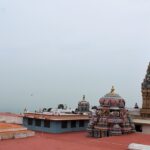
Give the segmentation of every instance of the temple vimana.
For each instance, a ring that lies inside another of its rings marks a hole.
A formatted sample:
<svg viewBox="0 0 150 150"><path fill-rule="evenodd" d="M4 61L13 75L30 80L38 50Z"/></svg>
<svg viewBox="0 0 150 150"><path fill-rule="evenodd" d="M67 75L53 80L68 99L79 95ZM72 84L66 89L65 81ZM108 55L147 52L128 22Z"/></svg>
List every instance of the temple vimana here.
<svg viewBox="0 0 150 150"><path fill-rule="evenodd" d="M99 101L100 105L96 111L95 114L92 114L87 130L88 130L89 136L96 137L102 137L118 135L126 134L128 133L135 132L135 127L133 122L129 114L128 115L128 111L125 107L125 101L121 96L116 93L114 87L112 87L111 91L102 97Z"/></svg>
<svg viewBox="0 0 150 150"><path fill-rule="evenodd" d="M149 118L150 116L150 63L149 63L146 74L141 86L142 95L143 101L141 112L141 116L144 118Z"/></svg>

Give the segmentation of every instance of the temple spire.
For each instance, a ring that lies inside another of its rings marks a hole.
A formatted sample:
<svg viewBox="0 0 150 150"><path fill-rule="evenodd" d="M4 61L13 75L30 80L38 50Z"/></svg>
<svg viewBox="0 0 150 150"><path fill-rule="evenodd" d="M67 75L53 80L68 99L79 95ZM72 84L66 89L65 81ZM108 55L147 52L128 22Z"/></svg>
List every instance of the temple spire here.
<svg viewBox="0 0 150 150"><path fill-rule="evenodd" d="M142 117L147 118L149 118L150 116L150 63L149 61L149 65L148 65L146 74L141 86L142 90L142 97L143 101L142 108L140 111Z"/></svg>
<svg viewBox="0 0 150 150"><path fill-rule="evenodd" d="M115 89L113 85L110 92L111 94L115 94Z"/></svg>
<svg viewBox="0 0 150 150"><path fill-rule="evenodd" d="M83 95L83 101L85 101L85 95Z"/></svg>

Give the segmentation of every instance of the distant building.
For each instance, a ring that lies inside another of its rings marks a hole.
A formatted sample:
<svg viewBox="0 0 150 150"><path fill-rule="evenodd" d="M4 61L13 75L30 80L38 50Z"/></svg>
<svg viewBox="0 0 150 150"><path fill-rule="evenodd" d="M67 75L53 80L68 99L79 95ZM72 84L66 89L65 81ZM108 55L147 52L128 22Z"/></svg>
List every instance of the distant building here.
<svg viewBox="0 0 150 150"><path fill-rule="evenodd" d="M31 130L44 132L53 133L74 132L72 131L82 131L86 130L89 120L89 119L88 115L72 114L54 114L46 113L48 114L38 113L25 113L23 119L23 125L29 129Z"/></svg>
<svg viewBox="0 0 150 150"><path fill-rule="evenodd" d="M90 111L89 108L90 110L90 106L89 101L88 103L85 99L85 95L83 95L83 98L80 102L79 100L78 107L78 111L76 112L81 113L86 113Z"/></svg>
<svg viewBox="0 0 150 150"><path fill-rule="evenodd" d="M85 96L83 96L83 98L78 104L78 109L76 109L76 111L72 109L67 109L67 107L66 106L64 110L64 104L59 104L58 108L56 109L50 109L49 111L45 111L49 109L44 108L44 110L43 112L37 111L34 113L25 112L24 114L23 121L23 125L29 129L32 130L44 132L53 133L60 133L78 131L85 131L88 125L89 121L89 106L90 108L89 102L85 101Z"/></svg>

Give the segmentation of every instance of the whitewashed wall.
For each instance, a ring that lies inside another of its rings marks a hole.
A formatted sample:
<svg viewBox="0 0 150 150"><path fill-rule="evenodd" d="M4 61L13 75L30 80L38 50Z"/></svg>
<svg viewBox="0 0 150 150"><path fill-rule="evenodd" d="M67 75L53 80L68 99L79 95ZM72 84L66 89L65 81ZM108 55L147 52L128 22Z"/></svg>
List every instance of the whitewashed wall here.
<svg viewBox="0 0 150 150"><path fill-rule="evenodd" d="M150 125L142 125L142 132L146 134L150 134Z"/></svg>

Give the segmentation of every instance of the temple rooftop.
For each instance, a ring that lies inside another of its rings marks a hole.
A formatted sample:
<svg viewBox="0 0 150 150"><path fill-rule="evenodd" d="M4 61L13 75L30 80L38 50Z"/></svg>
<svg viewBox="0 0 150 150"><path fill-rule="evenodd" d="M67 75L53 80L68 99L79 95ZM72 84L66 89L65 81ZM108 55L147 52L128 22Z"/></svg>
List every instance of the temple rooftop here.
<svg viewBox="0 0 150 150"><path fill-rule="evenodd" d="M89 119L88 115L73 114L57 114L57 115L46 113L48 114L38 113L24 113L24 117L33 118L39 119L43 119L56 121L59 120L57 121L64 120L89 120Z"/></svg>

